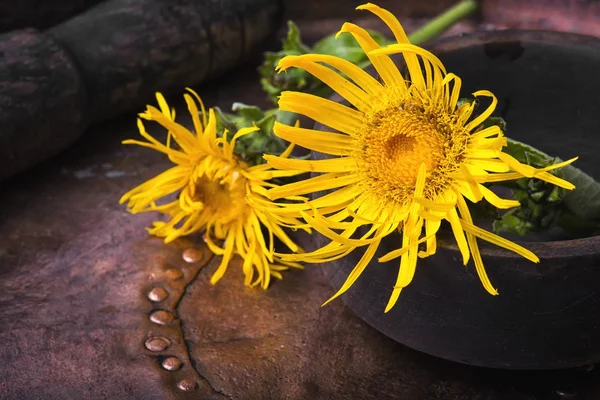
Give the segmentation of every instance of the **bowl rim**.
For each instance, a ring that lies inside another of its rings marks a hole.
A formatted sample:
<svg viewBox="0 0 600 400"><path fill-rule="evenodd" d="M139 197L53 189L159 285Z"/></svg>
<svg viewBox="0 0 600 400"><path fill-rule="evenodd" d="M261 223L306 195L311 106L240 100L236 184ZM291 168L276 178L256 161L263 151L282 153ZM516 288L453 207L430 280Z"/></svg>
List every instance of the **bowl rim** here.
<svg viewBox="0 0 600 400"><path fill-rule="evenodd" d="M600 38L594 36L576 33L547 30L521 29L505 29L501 30L477 31L437 39L423 46L435 54L441 52L446 53L455 51L471 46L502 42L511 42L540 43L555 46L567 45L571 46L588 47L600 52ZM582 238L551 241L538 241L516 240L514 241L532 251L540 258L572 258L574 254L572 250L577 247L577 256L600 255L600 235ZM490 244L482 240L478 240L481 254L489 257L508 258L520 259L522 257L517 254ZM443 247L458 251L457 243L439 243Z"/></svg>
<svg viewBox="0 0 600 400"><path fill-rule="evenodd" d="M562 45L566 44L573 45L594 47L600 50L600 37L577 33L537 29L502 29L496 30L467 32L455 35L439 38L422 45L422 47L429 50L443 47L443 51L453 51L468 46L493 42L518 41L545 43L549 45Z"/></svg>

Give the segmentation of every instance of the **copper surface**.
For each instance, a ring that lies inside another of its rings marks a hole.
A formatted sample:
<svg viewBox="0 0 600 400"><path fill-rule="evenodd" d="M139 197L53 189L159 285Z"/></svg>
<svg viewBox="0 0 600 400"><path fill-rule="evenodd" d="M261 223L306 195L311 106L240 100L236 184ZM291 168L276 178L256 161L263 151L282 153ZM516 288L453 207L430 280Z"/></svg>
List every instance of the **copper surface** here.
<svg viewBox="0 0 600 400"><path fill-rule="evenodd" d="M600 398L597 369L550 373L514 373L478 369L439 360L417 353L381 335L347 310L340 300L321 308L321 304L333 293L319 267L309 265L305 271L290 271L267 291L244 288L239 259L233 261L226 276L214 287L208 281L221 260L211 257L199 236L166 245L160 240L148 237L145 229L155 218L154 214L130 216L117 201L125 191L169 166L161 155L143 148L120 145L121 140L137 136L134 115L97 128L69 151L31 171L0 184L0 372L0 398L13 400L30 399L295 399L509 400L561 398L561 393L574 393L581 398ZM265 106L252 68L200 91L206 103L226 107L234 100ZM154 323L149 317L161 309L174 317L163 325ZM168 269L181 271L181 279L171 279ZM189 262L190 253L202 253L201 261ZM157 287L162 295L149 296ZM180 102L178 116L186 114Z"/></svg>

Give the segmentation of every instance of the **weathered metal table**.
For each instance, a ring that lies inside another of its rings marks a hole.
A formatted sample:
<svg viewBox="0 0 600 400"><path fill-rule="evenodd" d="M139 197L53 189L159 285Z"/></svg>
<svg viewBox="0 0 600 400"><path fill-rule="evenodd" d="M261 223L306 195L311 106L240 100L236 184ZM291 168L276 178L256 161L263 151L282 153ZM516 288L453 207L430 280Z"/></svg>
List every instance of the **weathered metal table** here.
<svg viewBox="0 0 600 400"><path fill-rule="evenodd" d="M117 201L126 190L165 168L165 160L158 154L141 148L120 145L123 139L137 136L134 115L93 129L72 150L0 185L0 399L160 399L171 398L226 399L366 399L438 400L600 399L600 373L596 369L552 372L510 372L478 369L439 360L416 352L386 338L350 313L339 300L322 309L319 305L333 293L319 267L308 266L305 272L292 271L266 291L242 289L242 277L235 260L225 278L215 287L207 281L219 261L211 258L198 237L168 245L148 237L143 229L152 222L152 215L130 216ZM253 66L200 91L207 103L227 108L233 100L254 103L261 100Z"/></svg>

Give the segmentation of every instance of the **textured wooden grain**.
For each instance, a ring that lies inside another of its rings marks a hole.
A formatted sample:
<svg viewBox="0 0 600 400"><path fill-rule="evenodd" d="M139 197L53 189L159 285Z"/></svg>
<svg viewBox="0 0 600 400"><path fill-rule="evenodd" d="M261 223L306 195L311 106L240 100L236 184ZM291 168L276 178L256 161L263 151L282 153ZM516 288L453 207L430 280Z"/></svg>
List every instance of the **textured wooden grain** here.
<svg viewBox="0 0 600 400"><path fill-rule="evenodd" d="M32 27L40 29L47 29L72 17L101 2L101 0L56 0L52 1L40 0L5 0L0 2L0 32L27 27ZM365 2L360 0L307 0L303 1L291 0L270 0L272 4L282 4L286 11L286 18L301 20L313 20L337 17L352 16L354 7ZM376 3L386 7L403 16L418 16L427 17L443 11L445 7L451 6L457 0L438 0L425 2L421 0L405 0L401 2L393 0L381 0Z"/></svg>
<svg viewBox="0 0 600 400"><path fill-rule="evenodd" d="M136 112L153 99L156 91L168 93L218 76L242 64L251 56L256 56L268 37L275 32L281 20L279 3L269 0L112 0L104 3L42 34L34 31L15 31L0 35L0 179L10 176L55 154L69 145L80 136L89 124L109 119L125 112Z"/></svg>
<svg viewBox="0 0 600 400"><path fill-rule="evenodd" d="M274 33L280 22L280 9L278 4L268 0L113 0L104 3L50 30L52 36L74 55L88 88L92 122L105 120L128 110L134 110L152 99L156 91L180 91L185 85L193 85L226 72L237 66L253 54L268 35ZM259 24L252 20L257 17Z"/></svg>
<svg viewBox="0 0 600 400"><path fill-rule="evenodd" d="M87 124L87 100L85 88L71 57L51 37L33 30L9 32L0 36L0 179L11 175L58 152L71 143L79 136Z"/></svg>

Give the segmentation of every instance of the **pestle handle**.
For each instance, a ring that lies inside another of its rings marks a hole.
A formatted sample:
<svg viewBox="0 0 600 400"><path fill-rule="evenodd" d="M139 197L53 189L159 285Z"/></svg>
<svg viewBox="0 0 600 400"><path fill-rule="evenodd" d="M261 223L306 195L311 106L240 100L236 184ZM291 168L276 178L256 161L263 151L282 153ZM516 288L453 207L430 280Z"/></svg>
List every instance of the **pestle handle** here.
<svg viewBox="0 0 600 400"><path fill-rule="evenodd" d="M87 125L87 97L85 87L78 70L71 56L49 36L31 29L19 31L14 31L0 35L0 179L10 176L57 153L75 141Z"/></svg>
<svg viewBox="0 0 600 400"><path fill-rule="evenodd" d="M196 85L231 70L259 51L269 36L275 33L281 22L281 6L279 0L110 0L43 33L30 29L0 34L0 181L59 152L75 141L90 124L109 119L126 112L133 113L153 99L155 92L181 91L186 86Z"/></svg>
<svg viewBox="0 0 600 400"><path fill-rule="evenodd" d="M92 123L111 118L127 110L134 110L153 98L154 92L180 90L186 85L193 85L222 74L243 62L280 24L280 7L276 0L111 0L103 3L72 19L49 30L49 34L69 51L77 61L88 90Z"/></svg>

